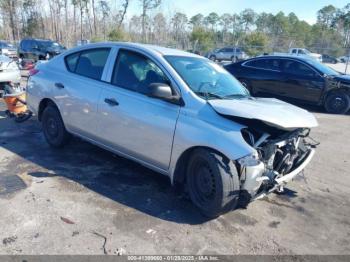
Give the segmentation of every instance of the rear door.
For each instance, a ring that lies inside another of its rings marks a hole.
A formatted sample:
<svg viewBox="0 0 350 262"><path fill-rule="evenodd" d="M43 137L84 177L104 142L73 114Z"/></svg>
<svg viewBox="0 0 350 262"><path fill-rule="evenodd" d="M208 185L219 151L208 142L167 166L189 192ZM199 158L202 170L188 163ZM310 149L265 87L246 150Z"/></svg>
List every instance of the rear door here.
<svg viewBox="0 0 350 262"><path fill-rule="evenodd" d="M55 97L61 112L64 121L69 130L93 139L96 138L97 116L97 110L98 100L104 83L100 80L103 79L105 65L111 50L110 48L95 48L93 49L88 49L75 53L69 55L65 57L65 61L67 69L56 75L56 77L50 80L54 81Z"/></svg>
<svg viewBox="0 0 350 262"><path fill-rule="evenodd" d="M283 81L283 85L281 85L281 95L291 98L311 102L319 102L325 83L324 78L314 69L310 66L305 63L292 59L283 59L282 69L284 77Z"/></svg>
<svg viewBox="0 0 350 262"><path fill-rule="evenodd" d="M281 91L280 86L281 82L283 78L282 73L280 67L281 61L276 58L258 58L260 59L249 60L241 65L246 68L245 71L248 72L246 75L253 94L258 94L266 96L279 95Z"/></svg>
<svg viewBox="0 0 350 262"><path fill-rule="evenodd" d="M224 57L223 59L226 60L231 60L231 58L233 55L234 49L232 48L225 48Z"/></svg>
<svg viewBox="0 0 350 262"><path fill-rule="evenodd" d="M170 78L158 63L145 55L137 52L125 49L120 49L116 58L110 84L105 84L99 101L98 124L98 129L104 144L114 149L127 155L152 165L163 170L167 170L169 166L173 139L176 123L181 106L163 100L147 97L149 85L153 83L164 83L171 84Z"/></svg>

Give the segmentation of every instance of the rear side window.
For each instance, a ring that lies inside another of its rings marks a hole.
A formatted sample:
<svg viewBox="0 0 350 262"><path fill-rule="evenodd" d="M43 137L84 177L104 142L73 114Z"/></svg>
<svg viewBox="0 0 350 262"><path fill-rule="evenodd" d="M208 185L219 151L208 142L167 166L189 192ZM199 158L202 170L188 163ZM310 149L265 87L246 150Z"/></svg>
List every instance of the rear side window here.
<svg viewBox="0 0 350 262"><path fill-rule="evenodd" d="M257 59L259 60L255 60L247 62L245 65L261 69L272 70L279 71L280 69L280 60L276 59Z"/></svg>
<svg viewBox="0 0 350 262"><path fill-rule="evenodd" d="M253 60L245 63L246 67L247 66L263 69L268 69L268 67L267 60L265 59L260 59L256 60Z"/></svg>
<svg viewBox="0 0 350 262"><path fill-rule="evenodd" d="M65 58L66 62L67 68L70 72L75 72L76 67L77 63L80 53L76 53L69 55Z"/></svg>
<svg viewBox="0 0 350 262"><path fill-rule="evenodd" d="M110 48L101 48L99 49L93 49L84 51L70 55L65 58L67 69L71 72L87 77L98 80L100 80L106 63L110 52Z"/></svg>

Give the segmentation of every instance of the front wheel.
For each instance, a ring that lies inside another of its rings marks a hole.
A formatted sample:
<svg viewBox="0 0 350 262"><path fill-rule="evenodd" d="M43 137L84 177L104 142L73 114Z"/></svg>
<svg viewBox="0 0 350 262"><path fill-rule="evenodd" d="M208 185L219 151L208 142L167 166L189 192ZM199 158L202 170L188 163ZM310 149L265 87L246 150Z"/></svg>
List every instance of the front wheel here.
<svg viewBox="0 0 350 262"><path fill-rule="evenodd" d="M350 98L348 94L344 92L338 91L339 92L334 92L328 95L325 101L325 103L324 105L327 112L337 114L345 114L350 108Z"/></svg>
<svg viewBox="0 0 350 262"><path fill-rule="evenodd" d="M213 218L217 217L226 212L235 209L238 203L239 195L239 180L237 170L234 164L228 159L210 150L204 149L196 149L191 156L188 166L187 173L187 185L190 197L194 205L198 207L202 214L208 217Z"/></svg>
<svg viewBox="0 0 350 262"><path fill-rule="evenodd" d="M215 55L211 55L209 58L210 60L215 62L216 60L216 56Z"/></svg>
<svg viewBox="0 0 350 262"><path fill-rule="evenodd" d="M42 127L45 138L49 145L53 147L58 148L63 147L68 141L70 137L69 133L66 130L60 114L58 110L55 106L49 105L44 109L42 117Z"/></svg>

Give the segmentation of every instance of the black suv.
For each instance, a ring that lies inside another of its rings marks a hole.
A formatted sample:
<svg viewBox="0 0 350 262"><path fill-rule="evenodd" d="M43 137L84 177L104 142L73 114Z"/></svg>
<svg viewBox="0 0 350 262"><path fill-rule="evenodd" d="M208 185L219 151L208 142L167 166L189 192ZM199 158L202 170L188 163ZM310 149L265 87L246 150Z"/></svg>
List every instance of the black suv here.
<svg viewBox="0 0 350 262"><path fill-rule="evenodd" d="M36 61L41 60L47 60L58 54L62 53L65 49L65 47L64 47L58 43L50 40L36 39L23 39L20 43L18 54L19 53L19 58L32 59Z"/></svg>

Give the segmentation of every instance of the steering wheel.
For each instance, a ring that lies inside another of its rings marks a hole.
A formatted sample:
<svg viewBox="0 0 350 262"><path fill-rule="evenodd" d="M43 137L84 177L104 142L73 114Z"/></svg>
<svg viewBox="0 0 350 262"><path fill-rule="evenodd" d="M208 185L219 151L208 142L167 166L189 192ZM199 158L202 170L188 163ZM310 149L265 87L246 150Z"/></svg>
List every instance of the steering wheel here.
<svg viewBox="0 0 350 262"><path fill-rule="evenodd" d="M201 92L202 88L206 85L209 85L215 87L215 85L214 85L210 82L201 82L198 88L197 92Z"/></svg>

